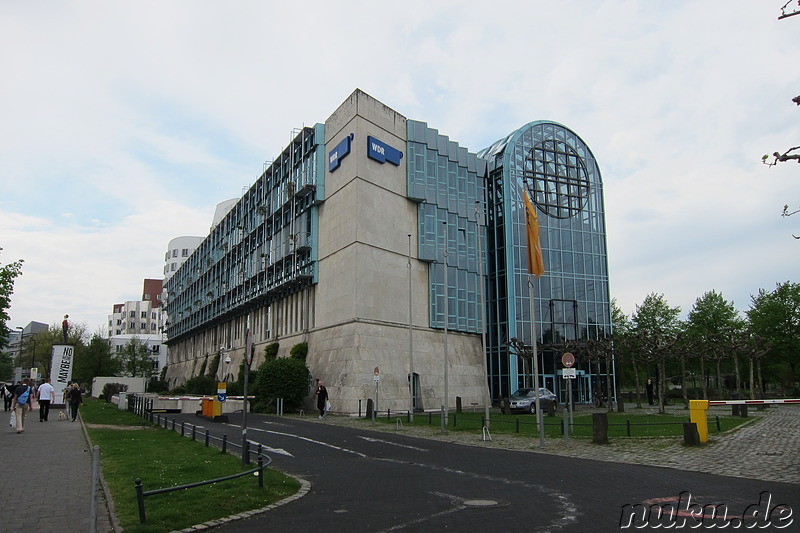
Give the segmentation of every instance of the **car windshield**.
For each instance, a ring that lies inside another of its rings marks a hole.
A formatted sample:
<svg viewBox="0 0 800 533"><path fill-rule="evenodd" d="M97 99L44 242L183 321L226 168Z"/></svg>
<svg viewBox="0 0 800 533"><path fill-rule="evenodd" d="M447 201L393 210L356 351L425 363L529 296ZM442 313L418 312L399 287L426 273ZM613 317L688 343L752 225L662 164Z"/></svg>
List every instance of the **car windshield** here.
<svg viewBox="0 0 800 533"><path fill-rule="evenodd" d="M535 389L531 388L521 388L514 392L512 396L522 398L535 398ZM547 389L543 387L539 389L539 397L550 396L554 395Z"/></svg>

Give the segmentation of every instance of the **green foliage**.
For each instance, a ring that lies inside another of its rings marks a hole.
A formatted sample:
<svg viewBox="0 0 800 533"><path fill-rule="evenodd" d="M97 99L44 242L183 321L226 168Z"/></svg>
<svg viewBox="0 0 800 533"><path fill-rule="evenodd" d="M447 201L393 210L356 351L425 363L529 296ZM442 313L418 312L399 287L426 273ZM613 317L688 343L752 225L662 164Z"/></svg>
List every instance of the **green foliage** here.
<svg viewBox="0 0 800 533"><path fill-rule="evenodd" d="M15 279L22 274L22 265L24 261L21 259L0 267L0 350L4 349L8 344L9 329L6 322L10 319L8 312L11 306L11 296L13 293Z"/></svg>
<svg viewBox="0 0 800 533"><path fill-rule="evenodd" d="M147 382L147 392L154 393L163 393L168 391L169 389L168 383L164 380L154 379Z"/></svg>
<svg viewBox="0 0 800 533"><path fill-rule="evenodd" d="M307 357L308 351L308 342L303 342L294 345L290 351L290 357L298 359L305 361Z"/></svg>
<svg viewBox="0 0 800 533"><path fill-rule="evenodd" d="M283 398L285 410L293 410L300 407L307 392L309 371L304 361L293 358L279 358L263 363L259 369L252 392L256 397L256 406L262 409L271 404L278 398Z"/></svg>
<svg viewBox="0 0 800 533"><path fill-rule="evenodd" d="M212 376L204 375L199 375L189 379L184 383L182 392L189 394L204 395L216 395L217 385L215 380Z"/></svg>
<svg viewBox="0 0 800 533"><path fill-rule="evenodd" d="M151 358L151 354L144 342L134 336L123 348L120 353L120 357L124 371L131 377L143 376L149 379L155 374L154 364Z"/></svg>
<svg viewBox="0 0 800 533"><path fill-rule="evenodd" d="M73 378L82 383L91 383L93 378L100 376L119 376L122 369L122 364L120 360L111 353L108 339L102 337L96 332L92 337L81 357L75 357L73 365Z"/></svg>
<svg viewBox="0 0 800 533"><path fill-rule="evenodd" d="M113 396L117 395L121 392L127 392L128 386L123 384L117 383L108 383L104 385L101 395L101 399L103 399L107 402L111 402Z"/></svg>
<svg viewBox="0 0 800 533"><path fill-rule="evenodd" d="M264 350L265 362L270 361L276 359L279 349L279 342L274 342L265 346Z"/></svg>
<svg viewBox="0 0 800 533"><path fill-rule="evenodd" d="M770 347L765 358L765 365L769 377L783 383L784 387L795 388L798 377L798 363L800 363L800 335L798 335L798 324L800 324L800 284L788 282L777 284L775 291L769 292L761 289L757 295L752 297L751 309L747 312L752 330L756 335L768 340Z"/></svg>

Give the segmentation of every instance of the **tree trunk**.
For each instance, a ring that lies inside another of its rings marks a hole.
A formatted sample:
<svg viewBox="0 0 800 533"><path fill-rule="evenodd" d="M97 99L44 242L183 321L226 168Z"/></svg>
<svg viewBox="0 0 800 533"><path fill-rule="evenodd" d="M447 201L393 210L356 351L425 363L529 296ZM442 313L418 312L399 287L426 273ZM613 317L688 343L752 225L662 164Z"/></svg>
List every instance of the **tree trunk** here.
<svg viewBox="0 0 800 533"><path fill-rule="evenodd" d="M682 389L682 394L684 406L687 409L689 405L688 400L687 380L686 358L683 354L680 359L681 365Z"/></svg>
<svg viewBox="0 0 800 533"><path fill-rule="evenodd" d="M703 394L702 395L702 400L708 400L707 389L705 379L706 379L705 372L705 356L701 353L700 360L700 370L701 378L700 380Z"/></svg>
<svg viewBox="0 0 800 533"><path fill-rule="evenodd" d="M635 383L636 405L638 409L642 407L641 403L640 388L640 379L638 371L638 366L636 357L632 355L631 360L634 373Z"/></svg>
<svg viewBox="0 0 800 533"><path fill-rule="evenodd" d="M736 392L736 399L741 398L741 381L740 370L739 359L738 355L734 354L733 358L735 370L735 378L736 384L735 382Z"/></svg>
<svg viewBox="0 0 800 533"><path fill-rule="evenodd" d="M750 399L756 399L756 388L755 390L756 385L754 381L754 361L751 356L749 359L749 372L750 394L749 393Z"/></svg>
<svg viewBox="0 0 800 533"><path fill-rule="evenodd" d="M717 384L716 382L717 388L716 386L720 398L724 398L723 384L721 378L721 359L717 357L716 362L716 376Z"/></svg>
<svg viewBox="0 0 800 533"><path fill-rule="evenodd" d="M663 357L659 359L657 364L659 373L658 379L659 385L658 383L659 388L658 392L659 400L659 413L664 415L665 411L666 385L665 366L665 361Z"/></svg>

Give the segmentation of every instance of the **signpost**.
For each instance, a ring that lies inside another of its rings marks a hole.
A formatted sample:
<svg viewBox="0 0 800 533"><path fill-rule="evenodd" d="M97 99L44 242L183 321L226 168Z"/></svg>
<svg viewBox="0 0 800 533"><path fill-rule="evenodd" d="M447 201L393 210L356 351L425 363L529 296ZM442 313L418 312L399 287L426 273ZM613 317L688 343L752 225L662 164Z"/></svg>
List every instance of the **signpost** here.
<svg viewBox="0 0 800 533"><path fill-rule="evenodd" d="M562 371L563 378L567 380L567 404L569 409L570 429L574 428L573 415L573 405L572 382L576 377L577 373L575 368L572 368L575 362L575 358L573 354L569 352L567 352L562 355L561 361L565 368Z"/></svg>
<svg viewBox="0 0 800 533"><path fill-rule="evenodd" d="M374 380L376 388L376 396L375 407L373 411L377 411L378 407L379 384L380 379L379 374L379 367L376 366L374 369Z"/></svg>

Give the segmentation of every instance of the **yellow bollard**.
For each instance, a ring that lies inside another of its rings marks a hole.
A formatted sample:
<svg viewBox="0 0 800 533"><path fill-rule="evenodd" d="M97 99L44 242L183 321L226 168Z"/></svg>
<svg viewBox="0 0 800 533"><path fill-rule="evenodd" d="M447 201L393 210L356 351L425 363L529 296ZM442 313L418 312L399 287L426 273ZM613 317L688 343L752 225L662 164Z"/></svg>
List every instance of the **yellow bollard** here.
<svg viewBox="0 0 800 533"><path fill-rule="evenodd" d="M708 440L708 435L707 412L709 405L709 401L705 400L690 400L689 403L690 417L690 421L696 424L700 442L705 444Z"/></svg>

